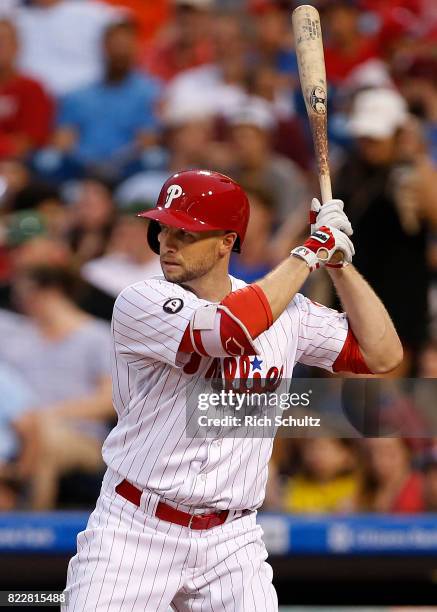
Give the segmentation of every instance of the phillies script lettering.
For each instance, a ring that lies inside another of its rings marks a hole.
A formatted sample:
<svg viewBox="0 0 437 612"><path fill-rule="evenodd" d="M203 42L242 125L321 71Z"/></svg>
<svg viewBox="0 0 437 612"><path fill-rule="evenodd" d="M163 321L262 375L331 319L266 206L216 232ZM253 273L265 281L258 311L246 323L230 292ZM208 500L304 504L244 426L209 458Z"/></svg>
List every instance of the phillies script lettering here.
<svg viewBox="0 0 437 612"><path fill-rule="evenodd" d="M252 393L272 392L278 388L281 383L283 376L284 366L279 367L273 366L269 368L264 378L262 378L261 373L256 371L251 373L251 362L248 356L241 357L225 357L222 362L219 358L214 358L205 374L205 380L211 380L211 385L213 389L221 390L221 389L237 391L243 393L247 392ZM193 353L189 362L184 366L183 370L186 374L193 375L198 371L202 358L199 354Z"/></svg>

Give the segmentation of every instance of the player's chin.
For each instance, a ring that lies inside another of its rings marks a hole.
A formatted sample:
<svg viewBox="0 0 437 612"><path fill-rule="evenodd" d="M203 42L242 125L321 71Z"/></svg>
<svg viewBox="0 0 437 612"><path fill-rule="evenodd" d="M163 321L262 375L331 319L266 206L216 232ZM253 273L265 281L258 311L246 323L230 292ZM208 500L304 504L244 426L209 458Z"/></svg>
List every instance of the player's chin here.
<svg viewBox="0 0 437 612"><path fill-rule="evenodd" d="M181 265L169 264L161 263L161 266L165 279L170 282L182 282L185 277L185 272Z"/></svg>

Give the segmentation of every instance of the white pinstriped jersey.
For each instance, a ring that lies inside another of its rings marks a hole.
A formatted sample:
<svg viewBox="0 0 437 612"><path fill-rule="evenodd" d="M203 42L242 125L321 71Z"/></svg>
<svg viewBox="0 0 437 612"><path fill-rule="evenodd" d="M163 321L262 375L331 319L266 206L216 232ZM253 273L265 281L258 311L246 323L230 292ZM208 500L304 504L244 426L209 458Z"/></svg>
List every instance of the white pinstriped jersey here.
<svg viewBox="0 0 437 612"><path fill-rule="evenodd" d="M103 456L106 464L120 475L141 488L150 490L172 502L197 508L236 509L254 509L260 506L264 498L268 463L273 445L273 439L248 437L200 438L186 436L187 411L187 397L193 390L196 380L209 377L215 359L194 355L185 365L179 363L177 351L184 332L195 310L209 303L178 285L157 277L134 284L123 291L115 303L112 323L113 345L112 359L113 377L113 399L119 421L104 443ZM312 302L298 293L283 313L272 326L254 341L260 354L256 357L230 357L221 360L222 370L236 378L278 375L290 380L296 362L331 369L346 340L348 328L346 315ZM247 284L231 277L233 291Z"/></svg>

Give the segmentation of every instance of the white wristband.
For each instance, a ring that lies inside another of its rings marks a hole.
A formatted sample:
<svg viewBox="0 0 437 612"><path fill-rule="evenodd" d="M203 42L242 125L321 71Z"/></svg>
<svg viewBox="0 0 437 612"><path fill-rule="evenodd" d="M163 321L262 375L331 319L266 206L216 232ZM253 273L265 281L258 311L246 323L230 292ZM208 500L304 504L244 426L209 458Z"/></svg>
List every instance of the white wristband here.
<svg viewBox="0 0 437 612"><path fill-rule="evenodd" d="M304 246L298 246L291 251L290 254L301 259L305 261L311 271L312 271L320 266L320 263L315 253Z"/></svg>

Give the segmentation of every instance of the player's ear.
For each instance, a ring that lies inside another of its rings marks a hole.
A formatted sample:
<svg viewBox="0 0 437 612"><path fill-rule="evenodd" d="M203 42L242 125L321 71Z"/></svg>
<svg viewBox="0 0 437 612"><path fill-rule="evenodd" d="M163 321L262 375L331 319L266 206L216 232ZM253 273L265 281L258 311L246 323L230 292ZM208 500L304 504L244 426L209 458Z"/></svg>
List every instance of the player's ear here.
<svg viewBox="0 0 437 612"><path fill-rule="evenodd" d="M220 252L222 255L226 255L226 254L231 252L235 242L237 238L237 233L235 232L228 232L222 236L222 240L220 246Z"/></svg>

